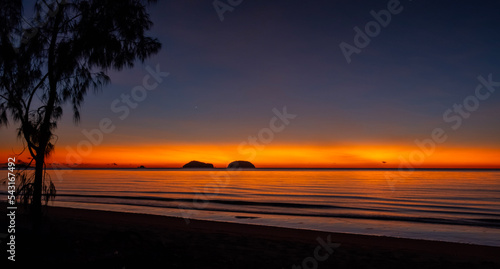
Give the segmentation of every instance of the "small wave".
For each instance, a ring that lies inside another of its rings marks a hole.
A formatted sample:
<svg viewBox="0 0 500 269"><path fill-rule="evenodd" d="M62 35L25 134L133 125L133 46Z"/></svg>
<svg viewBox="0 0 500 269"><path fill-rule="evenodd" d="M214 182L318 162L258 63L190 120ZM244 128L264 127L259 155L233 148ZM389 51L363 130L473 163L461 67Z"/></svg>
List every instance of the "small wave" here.
<svg viewBox="0 0 500 269"><path fill-rule="evenodd" d="M339 206L327 205L315 204L295 203L273 202L257 202L251 201L233 200L211 199L203 199L203 203L211 203L231 205L250 206L267 206L271 207L294 208L303 208L326 209L358 209L360 208L352 207ZM196 199L184 198L169 198L165 197L143 196L138 196L94 195L72 194L58 194L58 197L74 197L110 199L116 199L139 200L157 201L172 202L191 202L196 201ZM387 210L373 209L379 211L385 211Z"/></svg>
<svg viewBox="0 0 500 269"><path fill-rule="evenodd" d="M103 195L63 194L59 194L58 197L90 198L99 203L108 204L151 207L208 211L229 212L241 214L255 214L278 215L309 217L343 218L376 220L387 221L401 221L436 224L461 225L495 228L500 228L500 219L498 219L498 214L483 214L471 212L454 212L448 211L427 213L437 213L471 215L478 215L485 216L485 219L478 216L474 218L455 217L451 218L427 217L404 215L385 214L382 212L393 212L393 210L388 210L369 208L351 207L327 205L299 203L269 202L261 202L234 200L210 199L201 202L212 206L208 206L201 208L192 207L194 199L182 198L153 197L149 196L125 196ZM372 213L381 212L376 214L364 213L359 214L355 213L347 213L331 212L335 209L349 209L355 211L374 212ZM322 210L319 212L310 212L311 209L333 209L328 212ZM227 208L213 206L215 205L232 205L236 207ZM139 201L154 201L162 203L144 203ZM72 202L85 203L90 201L74 201ZM486 218L490 215L497 218ZM286 209L297 209L295 211ZM297 211L299 209L307 209L305 210ZM137 201L137 204L131 201Z"/></svg>

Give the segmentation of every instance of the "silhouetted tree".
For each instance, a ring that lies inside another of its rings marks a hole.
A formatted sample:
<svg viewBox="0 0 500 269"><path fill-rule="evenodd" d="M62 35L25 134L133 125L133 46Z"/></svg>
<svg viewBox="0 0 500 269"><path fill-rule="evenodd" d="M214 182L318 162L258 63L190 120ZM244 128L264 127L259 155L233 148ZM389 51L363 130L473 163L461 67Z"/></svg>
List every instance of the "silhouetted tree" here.
<svg viewBox="0 0 500 269"><path fill-rule="evenodd" d="M79 109L86 94L90 90L98 91L110 81L106 71L111 69L120 70L125 67L132 67L137 59L143 61L160 50L161 45L157 39L146 36L146 31L153 25L145 8L152 0L71 0L39 0L35 2L33 20L27 25L23 15L23 5L21 0L0 0L0 125L7 125L9 119L19 125L18 134L26 142L26 146L35 163L35 171L31 181L26 179L29 190L24 192L29 195L35 226L39 226L41 220L42 198L45 190L50 191L53 185L46 184L45 159L54 148L55 139L54 132L63 113L63 105L68 102L72 105L75 124L80 118Z"/></svg>

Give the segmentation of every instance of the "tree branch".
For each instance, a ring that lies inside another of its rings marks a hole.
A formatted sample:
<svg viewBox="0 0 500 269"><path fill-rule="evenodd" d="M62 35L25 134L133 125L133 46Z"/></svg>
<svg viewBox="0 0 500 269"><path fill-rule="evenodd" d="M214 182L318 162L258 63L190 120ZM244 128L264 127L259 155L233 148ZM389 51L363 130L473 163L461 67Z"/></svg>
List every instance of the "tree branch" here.
<svg viewBox="0 0 500 269"><path fill-rule="evenodd" d="M26 114L28 114L30 106L31 106L32 99L35 93L42 84L43 86L43 83L48 76L48 71L43 78L40 81L34 88L30 94L30 96L27 104L25 108L26 108Z"/></svg>
<svg viewBox="0 0 500 269"><path fill-rule="evenodd" d="M80 13L71 18L63 22L62 24L65 25L75 19L83 15L81 14L83 13Z"/></svg>
<svg viewBox="0 0 500 269"><path fill-rule="evenodd" d="M5 99L8 103L9 99L3 95L0 95L0 97L4 99Z"/></svg>

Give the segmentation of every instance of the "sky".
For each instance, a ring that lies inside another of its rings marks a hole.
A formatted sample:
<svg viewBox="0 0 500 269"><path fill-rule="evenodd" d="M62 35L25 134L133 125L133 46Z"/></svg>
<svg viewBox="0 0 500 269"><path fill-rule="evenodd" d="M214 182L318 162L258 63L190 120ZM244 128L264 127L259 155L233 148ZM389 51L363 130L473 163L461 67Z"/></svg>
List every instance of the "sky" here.
<svg viewBox="0 0 500 269"><path fill-rule="evenodd" d="M148 8L154 25L148 34L162 42L162 50L143 63L137 62L134 68L109 73L112 83L97 94L89 94L81 110L81 123L73 124L71 107L66 106L57 130L56 149L48 161L49 165L67 167L179 167L192 160L212 163L217 167L225 167L234 160L247 160L259 167L321 167L398 168L423 167L472 168L500 168L500 24L498 17L499 1L465 1L284 1L183 1L160 1ZM16 124L0 128L0 155L4 160L23 151L23 142L16 137ZM29 156L23 154L17 158L27 162Z"/></svg>

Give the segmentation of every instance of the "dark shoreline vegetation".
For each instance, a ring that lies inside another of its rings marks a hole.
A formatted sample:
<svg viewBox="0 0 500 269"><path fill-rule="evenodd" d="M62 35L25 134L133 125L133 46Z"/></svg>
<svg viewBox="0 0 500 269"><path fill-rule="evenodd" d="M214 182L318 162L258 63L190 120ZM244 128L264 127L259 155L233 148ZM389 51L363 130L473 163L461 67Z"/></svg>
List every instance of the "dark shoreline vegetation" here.
<svg viewBox="0 0 500 269"><path fill-rule="evenodd" d="M211 221L191 220L189 224L180 218L141 214L53 207L46 207L43 227L39 242L35 240L27 215L18 209L16 236L16 262L24 264L34 260L41 264L53 266L68 266L82 268L90 266L112 268L140 268L147 264L159 263L169 268L291 268L295 265L301 265L304 259L310 257L318 246L318 238L326 238L331 235L331 242L340 243L339 247L324 261L320 261L318 268L495 268L500 268L499 247L494 247L434 241L338 233L329 233L316 231ZM6 224L5 203L2 203L1 223Z"/></svg>

